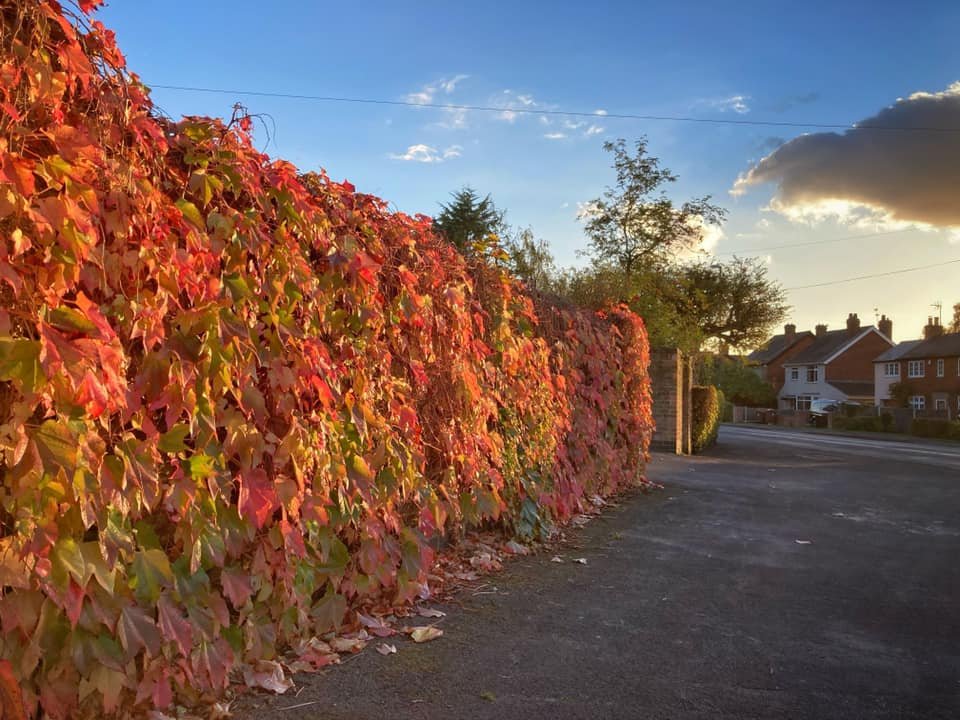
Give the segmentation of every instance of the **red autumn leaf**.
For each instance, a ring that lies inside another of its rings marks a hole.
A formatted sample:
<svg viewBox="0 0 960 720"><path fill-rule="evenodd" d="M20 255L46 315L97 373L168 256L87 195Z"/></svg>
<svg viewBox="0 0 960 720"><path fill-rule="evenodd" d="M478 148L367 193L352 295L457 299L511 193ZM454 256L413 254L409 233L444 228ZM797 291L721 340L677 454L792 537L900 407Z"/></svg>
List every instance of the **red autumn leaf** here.
<svg viewBox="0 0 960 720"><path fill-rule="evenodd" d="M241 516L251 520L258 529L263 527L280 504L272 483L264 470L260 468L255 468L241 474L238 506Z"/></svg>
<svg viewBox="0 0 960 720"><path fill-rule="evenodd" d="M232 566L223 569L221 576L221 583L225 594L235 609L244 606L251 596L253 592L249 574L238 567Z"/></svg>
<svg viewBox="0 0 960 720"><path fill-rule="evenodd" d="M98 7L103 4L104 0L78 0L78 4L80 8L83 12L88 14L92 12Z"/></svg>
<svg viewBox="0 0 960 720"><path fill-rule="evenodd" d="M4 153L0 165L0 182L6 182L12 184L18 193L29 198L35 194L35 182L34 171L35 165L32 161Z"/></svg>
<svg viewBox="0 0 960 720"><path fill-rule="evenodd" d="M178 608L165 595L157 602L159 626L163 636L166 640L174 642L183 656L189 657L193 644L193 628L188 619L183 616Z"/></svg>
<svg viewBox="0 0 960 720"><path fill-rule="evenodd" d="M129 658L134 657L143 650L153 657L159 654L162 640L160 632L155 623L139 606L125 606L121 611L117 627L117 635Z"/></svg>

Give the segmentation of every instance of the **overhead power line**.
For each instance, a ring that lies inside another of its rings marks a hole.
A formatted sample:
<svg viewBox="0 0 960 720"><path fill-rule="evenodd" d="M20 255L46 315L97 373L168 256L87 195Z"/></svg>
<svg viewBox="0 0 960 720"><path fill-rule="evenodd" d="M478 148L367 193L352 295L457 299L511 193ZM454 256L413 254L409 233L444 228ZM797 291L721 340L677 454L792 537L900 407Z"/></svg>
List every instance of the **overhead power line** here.
<svg viewBox="0 0 960 720"><path fill-rule="evenodd" d="M726 118L705 118L686 116L558 110L524 107L503 107L479 105L436 103L429 103L371 98L327 96L317 95L158 84L152 84L150 88L177 91L298 100L318 102L364 104L424 108L444 110L471 111L526 114L548 116L587 117L598 119L622 119L728 125L804 128L831 130L864 130L908 132L960 133L960 127L899 126L753 120Z"/></svg>
<svg viewBox="0 0 960 720"><path fill-rule="evenodd" d="M911 227L891 231L887 231L858 235L846 236L821 240L808 241L763 247L750 247L735 251L731 251L720 253L714 253L718 256L733 256L747 253L762 252L781 249L810 246L845 241L892 235L906 232L916 229Z"/></svg>
<svg viewBox="0 0 960 720"><path fill-rule="evenodd" d="M822 287L869 279L896 275L923 270L941 267L945 265L960 263L960 258L944 261L928 265L907 268L891 271L860 276L825 282L787 288L785 289L788 291Z"/></svg>

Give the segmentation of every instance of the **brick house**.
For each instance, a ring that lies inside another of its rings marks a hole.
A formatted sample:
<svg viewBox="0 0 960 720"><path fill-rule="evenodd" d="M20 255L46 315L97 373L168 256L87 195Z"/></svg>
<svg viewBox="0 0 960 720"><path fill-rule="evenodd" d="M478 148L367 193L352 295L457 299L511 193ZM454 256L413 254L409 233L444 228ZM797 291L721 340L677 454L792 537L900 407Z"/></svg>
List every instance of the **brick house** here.
<svg viewBox="0 0 960 720"><path fill-rule="evenodd" d="M899 357L901 380L907 383L911 390L908 405L917 410L943 412L948 418L956 418L960 412L960 333L944 333L938 318L931 318L924 330L924 339Z"/></svg>
<svg viewBox="0 0 960 720"><path fill-rule="evenodd" d="M784 384L778 394L778 408L807 410L814 399L846 400L869 404L874 403L874 359L895 345L887 334L874 326L863 328L856 313L848 315L845 329L828 331L826 325L817 325L813 341L802 351L783 363L785 374ZM885 316L881 320L881 327L889 334L892 330L892 324Z"/></svg>
<svg viewBox="0 0 960 720"><path fill-rule="evenodd" d="M814 334L808 331L797 332L795 324L786 324L784 328L784 333L772 336L764 345L748 355L746 359L748 364L752 366L760 377L771 385L775 392L779 392L784 383L784 368L783 364L808 347L814 340Z"/></svg>

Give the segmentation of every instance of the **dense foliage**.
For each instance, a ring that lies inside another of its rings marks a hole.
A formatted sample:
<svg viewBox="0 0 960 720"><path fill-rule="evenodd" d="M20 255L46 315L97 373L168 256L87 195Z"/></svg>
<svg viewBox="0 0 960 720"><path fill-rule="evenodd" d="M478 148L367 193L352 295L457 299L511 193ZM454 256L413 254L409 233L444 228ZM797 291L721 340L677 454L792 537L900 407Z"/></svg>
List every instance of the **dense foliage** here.
<svg viewBox="0 0 960 720"><path fill-rule="evenodd" d="M746 364L742 358L708 353L704 353L698 357L695 368L695 382L704 385L716 385L727 400L741 406L771 408L777 405L776 392L770 384L761 379L755 369Z"/></svg>
<svg viewBox="0 0 960 720"><path fill-rule="evenodd" d="M721 420L722 407L724 402L723 394L714 386L693 386L691 393L692 431L692 449L694 453L699 453L715 444Z"/></svg>
<svg viewBox="0 0 960 720"><path fill-rule="evenodd" d="M431 537L487 523L527 537L571 516L589 498L641 483L652 428L644 323L622 306L595 313L534 303L513 278L477 259L472 265L433 232L431 219L389 212L384 202L320 175L299 176L293 166L255 151L248 133L251 118L161 120L102 24L66 13L55 0L33 0L1 6L0 182L0 655L22 688L28 711L56 718L142 710L218 693L235 673L338 626L352 609L406 602L427 592ZM305 661L323 665L327 657L307 652ZM79 0L85 13L100 2Z"/></svg>

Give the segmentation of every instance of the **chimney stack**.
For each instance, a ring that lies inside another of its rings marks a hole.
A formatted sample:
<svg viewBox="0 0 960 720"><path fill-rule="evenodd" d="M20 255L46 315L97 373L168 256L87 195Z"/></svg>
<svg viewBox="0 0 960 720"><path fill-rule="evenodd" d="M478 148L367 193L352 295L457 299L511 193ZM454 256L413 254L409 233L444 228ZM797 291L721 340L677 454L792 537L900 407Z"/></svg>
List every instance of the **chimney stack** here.
<svg viewBox="0 0 960 720"><path fill-rule="evenodd" d="M846 323L847 331L850 336L857 334L860 330L860 322L857 313L849 313Z"/></svg>
<svg viewBox="0 0 960 720"><path fill-rule="evenodd" d="M821 337L825 335L827 331L827 324L818 324L815 328L815 333L817 337Z"/></svg>
<svg viewBox="0 0 960 720"><path fill-rule="evenodd" d="M924 340L939 337L943 334L943 328L938 317L928 317L928 322L923 331Z"/></svg>
<svg viewBox="0 0 960 720"><path fill-rule="evenodd" d="M892 341L893 340L892 331L892 320L883 314L878 322L878 329L882 334Z"/></svg>
<svg viewBox="0 0 960 720"><path fill-rule="evenodd" d="M794 341L796 333L796 328L795 324L786 324L784 327L784 331L786 339L788 343L792 343Z"/></svg>

